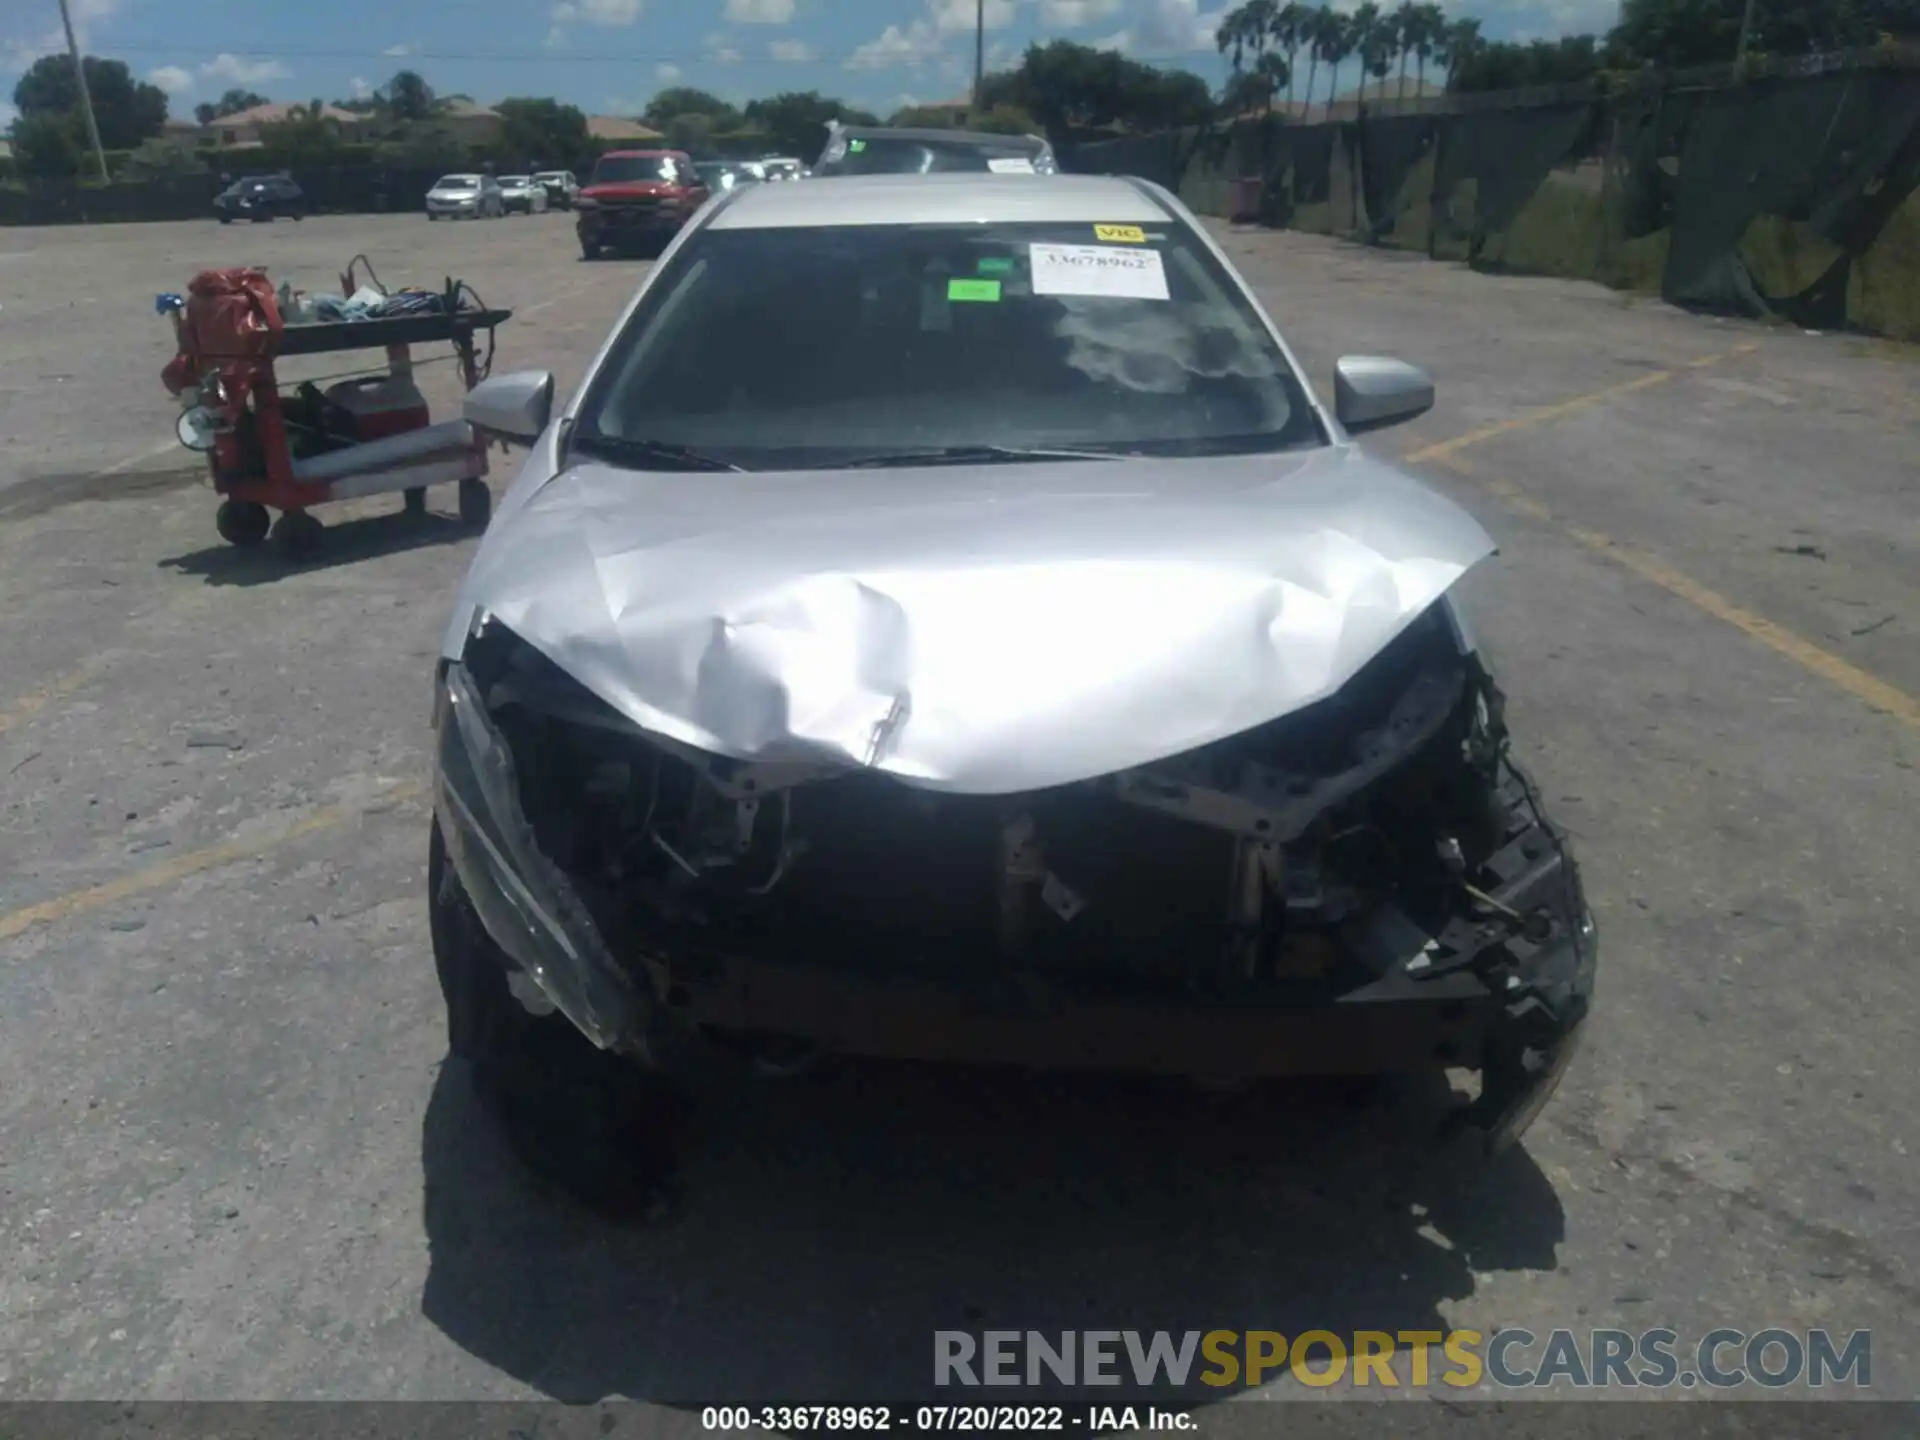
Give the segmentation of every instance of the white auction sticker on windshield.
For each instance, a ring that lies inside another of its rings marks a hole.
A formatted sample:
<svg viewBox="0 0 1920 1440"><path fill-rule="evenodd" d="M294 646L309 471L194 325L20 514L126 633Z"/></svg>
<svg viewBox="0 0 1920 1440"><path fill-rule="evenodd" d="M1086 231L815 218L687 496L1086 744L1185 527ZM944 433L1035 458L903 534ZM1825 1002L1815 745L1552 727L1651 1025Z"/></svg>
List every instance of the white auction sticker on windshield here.
<svg viewBox="0 0 1920 1440"><path fill-rule="evenodd" d="M992 157L987 162L990 173L1000 174L1035 174L1033 162L1026 157Z"/></svg>
<svg viewBox="0 0 1920 1440"><path fill-rule="evenodd" d="M1134 246L1112 246L1035 243L1030 245L1031 288L1035 295L1112 297L1159 300L1170 299L1162 258L1158 251Z"/></svg>

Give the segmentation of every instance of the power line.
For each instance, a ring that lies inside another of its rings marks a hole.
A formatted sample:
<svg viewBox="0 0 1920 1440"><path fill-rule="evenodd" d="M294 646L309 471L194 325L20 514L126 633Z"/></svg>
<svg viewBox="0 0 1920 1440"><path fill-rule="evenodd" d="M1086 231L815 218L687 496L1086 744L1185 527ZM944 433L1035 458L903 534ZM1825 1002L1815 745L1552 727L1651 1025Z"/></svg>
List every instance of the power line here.
<svg viewBox="0 0 1920 1440"><path fill-rule="evenodd" d="M219 52L239 59L294 61L309 59L375 61L410 69L417 62L506 62L519 65L544 63L587 64L717 63L711 51L649 52L569 51L564 49L512 50L422 49L396 54L380 50L302 46L290 51L286 46L272 49L221 47ZM177 45L117 44L96 46L96 55L178 55L183 47ZM1208 47L1182 50L1129 52L1129 58L1146 62L1186 60L1198 57L1217 58L1217 51ZM815 62L844 64L863 54L864 46L847 50L815 54ZM911 64L905 61L871 68L894 70L915 69L942 57L958 60L959 56L933 51ZM768 58L763 63L789 64Z"/></svg>

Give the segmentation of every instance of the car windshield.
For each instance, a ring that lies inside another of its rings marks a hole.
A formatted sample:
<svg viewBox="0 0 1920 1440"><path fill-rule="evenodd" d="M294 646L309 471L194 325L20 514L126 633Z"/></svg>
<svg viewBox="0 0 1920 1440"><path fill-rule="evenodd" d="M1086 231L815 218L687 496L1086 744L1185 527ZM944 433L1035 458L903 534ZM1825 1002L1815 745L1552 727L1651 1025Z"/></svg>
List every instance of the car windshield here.
<svg viewBox="0 0 1920 1440"><path fill-rule="evenodd" d="M1325 436L1285 355L1224 268L1187 226L1168 221L1144 227L1079 224L999 224L706 230L690 240L620 333L585 399L574 436L582 449L623 459L640 446L673 448L749 470L873 463L952 451L1044 449L1170 455L1245 453L1325 443Z"/></svg>
<svg viewBox="0 0 1920 1440"><path fill-rule="evenodd" d="M1040 156L1038 145L1011 137L1004 144L969 140L941 140L894 136L850 136L831 145L813 171L817 176L840 175L963 172L986 172L995 168L994 161L1034 163Z"/></svg>
<svg viewBox="0 0 1920 1440"><path fill-rule="evenodd" d="M480 188L480 177L473 175L448 175L441 178L433 188L439 190L463 190Z"/></svg>
<svg viewBox="0 0 1920 1440"><path fill-rule="evenodd" d="M509 175L500 177L498 183L504 188L524 188L530 184L529 177Z"/></svg>
<svg viewBox="0 0 1920 1440"><path fill-rule="evenodd" d="M563 183L566 177L562 172L542 172L533 177L537 182L558 184Z"/></svg>
<svg viewBox="0 0 1920 1440"><path fill-rule="evenodd" d="M607 156L596 162L592 177L593 184L654 181L673 182L679 178L680 166L671 156Z"/></svg>

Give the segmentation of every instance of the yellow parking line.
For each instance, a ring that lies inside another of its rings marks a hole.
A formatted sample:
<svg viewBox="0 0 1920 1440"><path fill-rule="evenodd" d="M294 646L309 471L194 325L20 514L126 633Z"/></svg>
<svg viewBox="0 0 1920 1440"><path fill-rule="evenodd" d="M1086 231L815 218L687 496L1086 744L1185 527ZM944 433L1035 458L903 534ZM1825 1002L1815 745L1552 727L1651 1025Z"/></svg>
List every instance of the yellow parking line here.
<svg viewBox="0 0 1920 1440"><path fill-rule="evenodd" d="M1624 545L1602 533L1558 521L1547 507L1504 480L1485 476L1465 462L1449 455L1438 463L1480 485L1515 509L1556 526L1579 544L1611 560L1706 613L1726 623L1868 705L1920 731L1920 700L1793 632L1750 611L1648 555Z"/></svg>
<svg viewBox="0 0 1920 1440"><path fill-rule="evenodd" d="M1601 533L1569 527L1567 533L1583 545L1610 558L1654 584L1741 631L1869 705L1920 732L1920 700L1788 630L1752 612L1651 557L1627 547Z"/></svg>
<svg viewBox="0 0 1920 1440"><path fill-rule="evenodd" d="M0 712L0 735L31 720L50 704L70 694L86 683L105 663L105 656L95 655L87 659L72 670L44 684Z"/></svg>
<svg viewBox="0 0 1920 1440"><path fill-rule="evenodd" d="M1433 443L1410 452L1403 457L1409 462L1422 463L1441 460L1497 437L1562 418L1619 397L1656 386L1672 379L1676 372L1671 369L1663 369L1540 408L1510 419L1492 423L1448 440ZM1749 342L1718 353L1687 362L1688 368L1698 368L1759 349L1757 342Z"/></svg>
<svg viewBox="0 0 1920 1440"><path fill-rule="evenodd" d="M195 874L263 855L290 842L353 820L378 804L417 797L426 790L422 782L410 781L391 785L365 800L326 807L288 825L263 834L233 839L180 855L128 875L0 916L0 941L11 939L38 925L64 920L176 883Z"/></svg>

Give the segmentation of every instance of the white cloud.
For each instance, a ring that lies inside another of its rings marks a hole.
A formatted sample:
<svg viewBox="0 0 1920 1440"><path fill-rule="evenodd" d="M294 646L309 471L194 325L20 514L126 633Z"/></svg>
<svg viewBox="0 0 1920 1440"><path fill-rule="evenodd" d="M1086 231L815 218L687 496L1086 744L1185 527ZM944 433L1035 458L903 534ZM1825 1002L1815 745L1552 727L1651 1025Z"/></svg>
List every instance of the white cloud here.
<svg viewBox="0 0 1920 1440"><path fill-rule="evenodd" d="M935 28L942 33L974 33L978 20L987 30L1003 28L1013 22L1016 0L985 0L983 16L977 9L976 0L926 0Z"/></svg>
<svg viewBox="0 0 1920 1440"><path fill-rule="evenodd" d="M1147 58L1181 59L1200 52L1213 53L1216 49L1216 33L1226 13L1225 8L1202 12L1199 0L1147 0L1146 6L1133 25L1094 43L1096 48L1121 50Z"/></svg>
<svg viewBox="0 0 1920 1440"><path fill-rule="evenodd" d="M14 120L18 118L18 109L10 102L0 101L0 127L10 126Z"/></svg>
<svg viewBox="0 0 1920 1440"><path fill-rule="evenodd" d="M270 81L290 78L292 72L278 60L236 56L227 52L223 52L198 67L199 74L205 78L237 87L253 87Z"/></svg>
<svg viewBox="0 0 1920 1440"><path fill-rule="evenodd" d="M575 23L614 28L630 26L638 20L643 8L643 0L559 0L551 7L550 18L555 29Z"/></svg>
<svg viewBox="0 0 1920 1440"><path fill-rule="evenodd" d="M350 98L357 99L367 99L373 94L375 87L366 79L362 77L352 77L349 82Z"/></svg>
<svg viewBox="0 0 1920 1440"><path fill-rule="evenodd" d="M933 25L923 20L916 20L904 28L896 24L888 25L881 35L857 48L844 63L848 70L880 70L901 67L917 68L943 48L943 41Z"/></svg>
<svg viewBox="0 0 1920 1440"><path fill-rule="evenodd" d="M194 78L191 72L184 68L175 66L161 66L148 71L147 80L170 96L177 96L192 90L194 83Z"/></svg>
<svg viewBox="0 0 1920 1440"><path fill-rule="evenodd" d="M670 62L661 62L655 66L654 73L656 79L664 83L671 83L680 79L682 74L680 67Z"/></svg>
<svg viewBox="0 0 1920 1440"><path fill-rule="evenodd" d="M1121 0L1041 0L1040 12L1043 23L1064 28L1076 28L1107 19L1120 9Z"/></svg>
<svg viewBox="0 0 1920 1440"><path fill-rule="evenodd" d="M401 57L410 54L413 48L409 43L399 42L384 48L381 53L387 57Z"/></svg>
<svg viewBox="0 0 1920 1440"><path fill-rule="evenodd" d="M9 37L0 48L0 72L26 69L43 56L66 53L66 37L62 27L55 23L33 40ZM119 0L70 0L69 11L77 45L84 52L91 50L95 23L111 17L119 9Z"/></svg>
<svg viewBox="0 0 1920 1440"><path fill-rule="evenodd" d="M552 25L542 41L544 48L553 49L563 48L566 43L566 34L560 25Z"/></svg>
<svg viewBox="0 0 1920 1440"><path fill-rule="evenodd" d="M743 57L740 50L730 45L723 45L712 52L709 58L715 63L723 65L730 65L739 63Z"/></svg>
<svg viewBox="0 0 1920 1440"><path fill-rule="evenodd" d="M814 59L813 49L807 42L797 39L782 39L771 42L768 48L771 58L776 61L791 63L807 63Z"/></svg>
<svg viewBox="0 0 1920 1440"><path fill-rule="evenodd" d="M784 25L792 20L795 8L794 0L726 0L725 17L730 23Z"/></svg>

